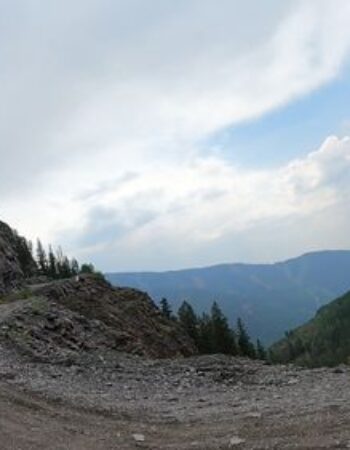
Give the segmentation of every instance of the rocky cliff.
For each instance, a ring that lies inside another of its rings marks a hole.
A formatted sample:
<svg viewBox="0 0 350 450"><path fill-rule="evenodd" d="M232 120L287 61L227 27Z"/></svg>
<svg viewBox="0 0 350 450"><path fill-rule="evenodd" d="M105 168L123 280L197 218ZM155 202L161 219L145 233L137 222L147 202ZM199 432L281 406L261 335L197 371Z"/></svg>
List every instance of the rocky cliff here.
<svg viewBox="0 0 350 450"><path fill-rule="evenodd" d="M18 238L11 228L3 222L0 221L0 296L23 283L24 276L18 257L17 246L18 242Z"/></svg>
<svg viewBox="0 0 350 450"><path fill-rule="evenodd" d="M35 275L36 267L31 254L29 243L3 222L0 222L0 343L32 358L49 362L66 362L74 360L85 354L94 354L101 359L106 352L120 351L154 358L162 358L178 356L189 356L196 353L196 348L190 339L177 323L165 317L147 294L134 289L124 288L114 288L100 276L88 275L37 285L28 285L28 276Z"/></svg>
<svg viewBox="0 0 350 450"><path fill-rule="evenodd" d="M196 351L192 342L176 322L166 319L147 294L133 289L123 288L113 288L101 278L91 275L85 275L78 278L53 282L40 286L29 287L24 291L8 297L0 306L0 340L21 353L37 360L56 363L74 361L83 355L92 354L102 358L111 351L120 351L155 358L162 358L193 355Z"/></svg>

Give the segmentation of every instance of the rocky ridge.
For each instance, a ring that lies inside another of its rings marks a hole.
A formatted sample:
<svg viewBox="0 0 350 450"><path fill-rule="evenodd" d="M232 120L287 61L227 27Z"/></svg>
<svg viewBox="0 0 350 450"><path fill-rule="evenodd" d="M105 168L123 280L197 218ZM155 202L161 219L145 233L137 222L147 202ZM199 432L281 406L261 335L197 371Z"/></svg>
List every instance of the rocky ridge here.
<svg viewBox="0 0 350 450"><path fill-rule="evenodd" d="M192 355L196 353L196 348L191 340L176 322L165 317L147 294L134 289L124 288L113 288L101 275L82 275L58 281L48 281L44 283L33 285L39 279L35 265L26 240L4 223L0 221L0 341L26 357L53 363L74 361L82 352L120 351L152 358L160 358ZM31 278L25 278L29 273Z"/></svg>
<svg viewBox="0 0 350 450"><path fill-rule="evenodd" d="M101 278L93 275L87 275L67 280L53 282L36 286L29 286L24 290L5 297L0 305L0 340L25 356L50 363L63 363L68 364L78 358L83 353L95 352L102 356L105 351L119 351L154 358L189 356L195 354L196 350L191 340L176 323L164 317L148 295L137 290L124 288L113 288Z"/></svg>
<svg viewBox="0 0 350 450"><path fill-rule="evenodd" d="M21 285L24 281L24 277L17 254L17 238L13 230L6 224L0 221L0 295L1 295Z"/></svg>

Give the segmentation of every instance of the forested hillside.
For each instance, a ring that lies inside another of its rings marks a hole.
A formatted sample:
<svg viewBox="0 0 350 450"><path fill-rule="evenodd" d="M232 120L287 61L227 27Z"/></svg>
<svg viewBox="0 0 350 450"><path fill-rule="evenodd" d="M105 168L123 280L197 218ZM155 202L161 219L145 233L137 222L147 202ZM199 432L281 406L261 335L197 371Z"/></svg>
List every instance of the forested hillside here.
<svg viewBox="0 0 350 450"><path fill-rule="evenodd" d="M271 347L271 353L272 359L276 362L294 362L298 364L314 367L323 366L333 366L342 363L350 363L350 292L342 297L321 308L310 322L294 330L287 332L285 338Z"/></svg>

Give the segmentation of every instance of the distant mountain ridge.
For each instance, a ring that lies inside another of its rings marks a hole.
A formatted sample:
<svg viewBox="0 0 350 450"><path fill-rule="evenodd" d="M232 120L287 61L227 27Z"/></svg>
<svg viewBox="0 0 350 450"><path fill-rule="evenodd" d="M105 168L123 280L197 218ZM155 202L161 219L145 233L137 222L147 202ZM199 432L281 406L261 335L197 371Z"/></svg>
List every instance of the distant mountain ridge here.
<svg viewBox="0 0 350 450"><path fill-rule="evenodd" d="M246 322L252 335L260 338L268 344L282 337L285 331L294 328L310 319L321 306L350 290L350 250L334 251L330 250L310 253L282 262L271 264L244 264L238 263L217 265L210 267L162 272L116 273L107 273L106 277L114 285L129 286L146 291L157 300L166 297L176 310L183 300L189 300L198 311L207 311L212 301L216 299L232 323L240 316Z"/></svg>

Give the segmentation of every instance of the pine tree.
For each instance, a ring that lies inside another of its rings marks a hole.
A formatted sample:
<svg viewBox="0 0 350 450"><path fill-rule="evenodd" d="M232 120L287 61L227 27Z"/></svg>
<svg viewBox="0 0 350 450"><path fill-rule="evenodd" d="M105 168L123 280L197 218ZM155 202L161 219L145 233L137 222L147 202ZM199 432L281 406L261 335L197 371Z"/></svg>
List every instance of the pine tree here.
<svg viewBox="0 0 350 450"><path fill-rule="evenodd" d="M266 360L267 358L267 353L264 347L259 339L257 339L256 348L256 355L258 359L262 360Z"/></svg>
<svg viewBox="0 0 350 450"><path fill-rule="evenodd" d="M209 315L204 313L199 320L198 331L198 349L201 354L209 354L214 353L213 336L212 323L211 319Z"/></svg>
<svg viewBox="0 0 350 450"><path fill-rule="evenodd" d="M214 302L211 309L211 316L212 338L212 343L215 353L233 354L237 353L235 338L234 334L231 328L229 327L227 319L222 312L217 302Z"/></svg>
<svg viewBox="0 0 350 450"><path fill-rule="evenodd" d="M166 298L162 298L160 302L161 310L165 317L169 319L172 319L172 311L169 303Z"/></svg>
<svg viewBox="0 0 350 450"><path fill-rule="evenodd" d="M70 262L67 256L63 256L61 267L61 274L62 278L68 278L72 276Z"/></svg>
<svg viewBox="0 0 350 450"><path fill-rule="evenodd" d="M178 316L180 323L186 331L189 336L193 339L194 343L198 346L198 332L197 327L198 323L198 319L192 307L188 302L184 301L180 307L178 311Z"/></svg>
<svg viewBox="0 0 350 450"><path fill-rule="evenodd" d="M48 273L48 263L46 253L43 246L41 242L38 238L37 243L37 252L36 250L37 256L37 262L39 270L42 275L47 275Z"/></svg>
<svg viewBox="0 0 350 450"><path fill-rule="evenodd" d="M54 279L57 278L58 275L57 270L57 263L56 258L51 245L49 246L48 257L48 272L50 277Z"/></svg>
<svg viewBox="0 0 350 450"><path fill-rule="evenodd" d="M237 327L238 343L240 354L243 356L247 356L251 358L255 358L256 354L254 346L251 342L250 338L247 332L242 320L238 317L237 323Z"/></svg>
<svg viewBox="0 0 350 450"><path fill-rule="evenodd" d="M80 273L85 274L93 274L95 271L95 269L93 265L91 264L89 264L83 263L80 269Z"/></svg>

